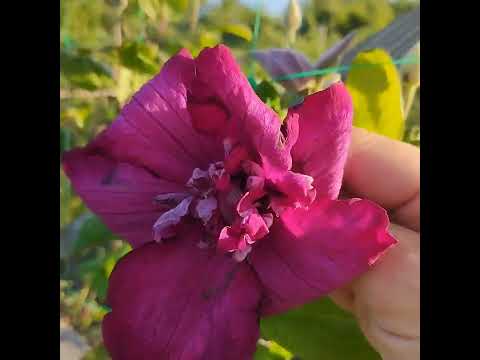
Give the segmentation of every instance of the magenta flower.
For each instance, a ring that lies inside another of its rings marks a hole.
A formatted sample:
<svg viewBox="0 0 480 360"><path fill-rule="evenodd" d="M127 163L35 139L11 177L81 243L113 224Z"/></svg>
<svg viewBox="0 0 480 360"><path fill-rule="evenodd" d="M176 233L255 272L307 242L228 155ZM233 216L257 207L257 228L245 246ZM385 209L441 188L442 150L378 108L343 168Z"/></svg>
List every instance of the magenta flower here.
<svg viewBox="0 0 480 360"><path fill-rule="evenodd" d="M195 60L184 49L169 60L160 73L139 90L114 122L88 145L65 154L62 164L76 191L91 209L114 231L129 241L134 250L119 261L110 278L107 301L112 310L103 321L104 343L114 359L244 359L253 357L259 335L259 317L278 313L325 295L367 270L384 251L397 241L386 231L389 223L385 210L365 199L337 200L351 132L352 110L351 99L341 82L306 98L302 104L290 109L284 122L256 96L227 47L205 48Z"/></svg>

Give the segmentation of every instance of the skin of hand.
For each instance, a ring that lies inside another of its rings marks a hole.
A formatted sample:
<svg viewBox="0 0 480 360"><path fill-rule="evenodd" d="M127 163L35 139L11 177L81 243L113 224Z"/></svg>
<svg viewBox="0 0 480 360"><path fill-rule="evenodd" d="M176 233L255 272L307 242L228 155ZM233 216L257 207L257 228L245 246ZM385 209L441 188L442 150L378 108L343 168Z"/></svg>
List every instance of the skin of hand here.
<svg viewBox="0 0 480 360"><path fill-rule="evenodd" d="M411 360L420 359L420 219L419 211L420 185L420 150L415 146L375 134L354 127L349 155L345 169L343 188L348 197L366 198L376 202L387 210L391 221L390 232L399 242L385 253L370 270L343 288L339 289L330 295L334 302L344 309L354 314L364 334L372 346L377 350L384 360Z"/></svg>

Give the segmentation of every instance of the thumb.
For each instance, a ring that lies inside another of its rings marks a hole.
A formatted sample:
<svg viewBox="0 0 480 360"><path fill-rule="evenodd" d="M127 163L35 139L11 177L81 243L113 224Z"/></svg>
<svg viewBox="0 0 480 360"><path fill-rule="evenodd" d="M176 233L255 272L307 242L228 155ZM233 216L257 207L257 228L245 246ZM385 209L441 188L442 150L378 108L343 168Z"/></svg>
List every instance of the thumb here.
<svg viewBox="0 0 480 360"><path fill-rule="evenodd" d="M383 360L420 359L420 281L419 277L420 253L420 238L418 233L398 225L392 224L390 229L393 235L398 239L399 243L382 257L371 270L362 275L347 286L331 294L332 300L345 309L353 313L357 319L360 327L370 343L382 356Z"/></svg>

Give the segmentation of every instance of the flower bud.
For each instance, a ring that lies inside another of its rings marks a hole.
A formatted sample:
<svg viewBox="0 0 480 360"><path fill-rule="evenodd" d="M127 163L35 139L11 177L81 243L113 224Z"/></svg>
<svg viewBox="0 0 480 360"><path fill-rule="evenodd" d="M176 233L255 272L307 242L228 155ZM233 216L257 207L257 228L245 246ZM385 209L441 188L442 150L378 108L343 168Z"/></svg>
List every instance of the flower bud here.
<svg viewBox="0 0 480 360"><path fill-rule="evenodd" d="M297 0L290 0L285 20L286 25L287 29L288 39L289 43L291 44L295 42L296 33L299 29L302 23L302 15L301 8Z"/></svg>
<svg viewBox="0 0 480 360"><path fill-rule="evenodd" d="M190 31L195 32L197 28L200 10L200 0L193 0L191 5L190 22Z"/></svg>

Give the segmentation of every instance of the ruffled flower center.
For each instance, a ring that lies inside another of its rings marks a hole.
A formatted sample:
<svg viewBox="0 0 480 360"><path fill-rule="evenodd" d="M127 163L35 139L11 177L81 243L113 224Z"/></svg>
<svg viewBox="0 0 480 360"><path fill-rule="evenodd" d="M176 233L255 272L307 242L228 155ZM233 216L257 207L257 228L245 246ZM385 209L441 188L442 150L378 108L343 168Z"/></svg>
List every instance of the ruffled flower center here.
<svg viewBox="0 0 480 360"><path fill-rule="evenodd" d="M210 164L207 170L195 168L186 184L188 192L159 194L154 200L158 205L167 209L153 225L154 240L158 242L175 235L177 226L184 221L193 221L201 223L204 229L204 236L198 244L200 248L214 248L231 254L236 261L243 261L252 250L253 245L267 235L275 219L286 207L308 207L315 197L315 191L312 185L313 179L309 176L288 171L275 179L267 178L263 169L250 155L247 149L240 145L227 138L224 142L225 160Z"/></svg>

